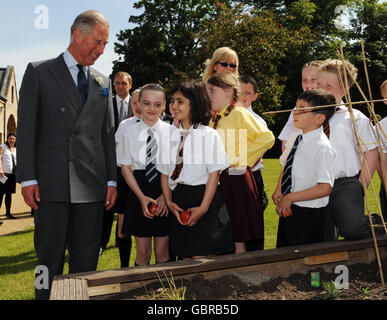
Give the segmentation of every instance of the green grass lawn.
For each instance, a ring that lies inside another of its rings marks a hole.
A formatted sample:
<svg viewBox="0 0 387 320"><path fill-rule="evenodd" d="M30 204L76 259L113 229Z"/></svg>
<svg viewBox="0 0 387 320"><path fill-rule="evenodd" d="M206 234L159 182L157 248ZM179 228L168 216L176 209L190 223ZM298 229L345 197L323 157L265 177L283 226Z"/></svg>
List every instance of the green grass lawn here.
<svg viewBox="0 0 387 320"><path fill-rule="evenodd" d="M34 271L37 261L33 243L33 227L29 229L6 236L0 237L0 300L8 300L13 299L15 300L34 299ZM277 159L265 159L264 164L265 167L262 173L266 192L269 199L269 204L264 214L265 228L265 249L275 248L278 217L275 211L275 206L271 200L271 196L276 186L281 167ZM115 247L115 221L114 223L111 236L107 249L99 259L98 270L113 269L120 267L118 248ZM371 212L377 212L377 207L375 198L370 187L368 191L369 203ZM377 175L374 175L373 182L375 190L378 192L380 187L380 181ZM135 257L135 245L134 243L130 265L133 266ZM68 266L66 262L64 274L68 273ZM154 262L153 255L150 263Z"/></svg>

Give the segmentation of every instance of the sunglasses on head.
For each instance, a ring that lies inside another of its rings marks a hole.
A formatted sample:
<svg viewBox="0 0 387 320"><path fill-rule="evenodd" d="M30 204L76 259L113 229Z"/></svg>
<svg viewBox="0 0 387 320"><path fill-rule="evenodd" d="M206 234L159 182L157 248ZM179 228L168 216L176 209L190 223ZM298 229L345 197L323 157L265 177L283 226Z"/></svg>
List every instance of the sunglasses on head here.
<svg viewBox="0 0 387 320"><path fill-rule="evenodd" d="M225 67L230 67L230 68L234 69L238 66L236 64L232 64L232 63L229 64L225 62L219 62L219 61L216 63L222 65L220 66L227 68Z"/></svg>

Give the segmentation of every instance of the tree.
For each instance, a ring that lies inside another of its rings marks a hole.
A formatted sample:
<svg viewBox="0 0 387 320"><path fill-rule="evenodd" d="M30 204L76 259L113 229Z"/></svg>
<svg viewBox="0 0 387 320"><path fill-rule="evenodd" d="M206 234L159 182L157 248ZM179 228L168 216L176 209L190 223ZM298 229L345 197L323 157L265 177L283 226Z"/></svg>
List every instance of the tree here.
<svg viewBox="0 0 387 320"><path fill-rule="evenodd" d="M214 50L222 46L229 46L238 53L239 61L239 69L241 74L249 74L255 78L258 85L260 96L253 106L254 110L261 114L266 111L280 110L284 107L282 99L285 91L285 84L289 75L281 69L288 54L296 55L316 39L313 34L307 26L294 31L286 28L286 18L280 17L272 11L260 10L239 5L232 8L223 8L214 21L210 21L204 26L201 34L203 47L201 51L211 57ZM287 119L286 113L273 116L264 116L273 131L281 130ZM300 87L300 68L297 72L299 79L297 83ZM292 107L296 101L294 99L291 104L286 107Z"/></svg>
<svg viewBox="0 0 387 320"><path fill-rule="evenodd" d="M371 86L372 95L374 99L381 99L380 86L383 81L387 79L387 2L380 3L376 0L364 0L362 1L356 1L353 6L352 17L350 21L350 28L343 34L345 41L343 48L345 57L354 64L359 69L358 80L359 84L368 98L369 96L363 62L361 46L361 39L363 39L368 73ZM383 117L387 115L384 104L379 103L375 105L375 110ZM358 100L364 100L357 89L351 90L351 97L353 101ZM363 106L362 111L368 114L367 110Z"/></svg>
<svg viewBox="0 0 387 320"><path fill-rule="evenodd" d="M120 61L114 61L113 71L126 70L132 75L135 87L151 82L158 82L162 85L171 87L179 79L198 77L200 70L195 54L200 44L197 34L201 25L207 20L211 20L217 12L218 7L214 6L215 0L142 0L135 3L134 8L143 9L143 13L138 16L130 16L129 22L135 24L134 28L121 31L118 36L118 41L115 45L115 51L123 57ZM221 2L228 6L227 1Z"/></svg>

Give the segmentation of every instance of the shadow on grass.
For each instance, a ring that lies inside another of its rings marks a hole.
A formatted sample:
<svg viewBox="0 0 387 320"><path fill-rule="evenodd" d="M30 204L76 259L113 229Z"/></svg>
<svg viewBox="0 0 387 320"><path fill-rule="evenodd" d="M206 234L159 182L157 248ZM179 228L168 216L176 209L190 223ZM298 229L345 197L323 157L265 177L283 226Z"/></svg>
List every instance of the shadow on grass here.
<svg viewBox="0 0 387 320"><path fill-rule="evenodd" d="M27 271L35 270L34 269L37 263L36 251L32 250L27 252L15 255L9 256L0 256L0 275L15 274Z"/></svg>

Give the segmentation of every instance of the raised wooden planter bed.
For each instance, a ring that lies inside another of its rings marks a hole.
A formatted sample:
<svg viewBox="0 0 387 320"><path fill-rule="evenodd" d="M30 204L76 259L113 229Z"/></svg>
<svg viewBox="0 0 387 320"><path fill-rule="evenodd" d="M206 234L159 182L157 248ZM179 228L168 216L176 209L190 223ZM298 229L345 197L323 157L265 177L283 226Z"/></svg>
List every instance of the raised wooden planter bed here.
<svg viewBox="0 0 387 320"><path fill-rule="evenodd" d="M344 241L344 240L267 250L213 257L195 260L172 262L140 267L135 267L64 275L55 277L52 285L51 300L82 300L110 298L116 294L124 293L129 290L143 287L148 284L157 282L164 277L164 273L169 276L171 271L175 280L182 278L186 280L200 273L207 280L230 274L237 275L255 284L278 277L286 277L296 273L305 273L318 267L330 267L341 264L348 265L358 263L375 263L376 258L373 240L371 238L358 241ZM382 236L377 239L381 260L387 255L387 237Z"/></svg>

